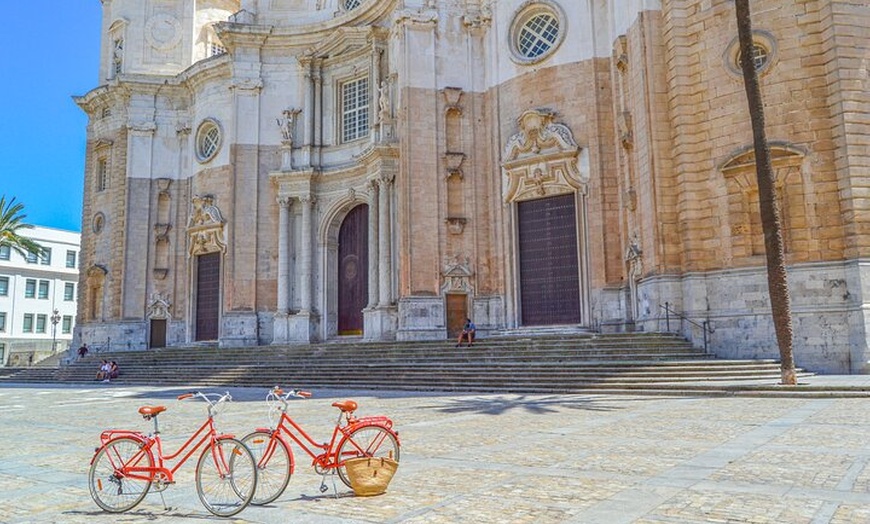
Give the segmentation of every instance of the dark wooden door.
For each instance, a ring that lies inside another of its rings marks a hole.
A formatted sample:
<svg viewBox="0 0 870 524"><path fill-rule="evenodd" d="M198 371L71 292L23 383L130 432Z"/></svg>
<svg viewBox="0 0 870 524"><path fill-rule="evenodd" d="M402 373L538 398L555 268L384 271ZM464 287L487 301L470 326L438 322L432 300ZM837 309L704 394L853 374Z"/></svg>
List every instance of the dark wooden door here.
<svg viewBox="0 0 870 524"><path fill-rule="evenodd" d="M368 300L368 205L361 205L354 208L345 218L339 230L338 263L338 335L358 335L363 333L363 309L367 306Z"/></svg>
<svg viewBox="0 0 870 524"><path fill-rule="evenodd" d="M167 323L165 319L151 319L149 346L151 348L162 348L166 346L166 331Z"/></svg>
<svg viewBox="0 0 870 524"><path fill-rule="evenodd" d="M446 303L447 313L446 317L448 338L453 339L458 338L459 334L462 330L465 320L468 316L467 305L467 295L463 294L446 294Z"/></svg>
<svg viewBox="0 0 870 524"><path fill-rule="evenodd" d="M195 340L199 341L212 340L217 340L219 335L220 276L220 252L197 256L196 320Z"/></svg>
<svg viewBox="0 0 870 524"><path fill-rule="evenodd" d="M544 325L577 323L581 322L575 201L574 195L563 195L518 203L521 320L523 325Z"/></svg>

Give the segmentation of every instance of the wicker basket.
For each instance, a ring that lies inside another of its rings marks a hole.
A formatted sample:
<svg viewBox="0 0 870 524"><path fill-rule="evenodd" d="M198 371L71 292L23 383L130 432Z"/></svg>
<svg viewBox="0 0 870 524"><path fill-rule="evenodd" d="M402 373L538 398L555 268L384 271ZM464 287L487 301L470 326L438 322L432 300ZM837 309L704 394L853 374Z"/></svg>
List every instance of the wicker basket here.
<svg viewBox="0 0 870 524"><path fill-rule="evenodd" d="M353 491L358 496L370 496L383 494L395 473L398 465L397 461L385 457L377 458L362 457L346 460L345 466Z"/></svg>

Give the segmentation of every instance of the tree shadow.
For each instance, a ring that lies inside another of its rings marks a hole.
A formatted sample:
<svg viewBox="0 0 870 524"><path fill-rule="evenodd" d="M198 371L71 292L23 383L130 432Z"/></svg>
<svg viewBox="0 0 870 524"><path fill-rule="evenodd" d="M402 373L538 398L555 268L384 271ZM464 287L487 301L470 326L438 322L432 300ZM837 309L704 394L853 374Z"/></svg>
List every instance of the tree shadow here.
<svg viewBox="0 0 870 524"><path fill-rule="evenodd" d="M565 409L608 412L626 408L615 403L611 399L595 396L557 395L540 396L518 395L502 395L497 397L478 397L446 399L444 404L423 406L426 409L432 409L444 413L471 413L489 415L500 415L515 410L521 410L527 413L540 415L556 413L561 409ZM639 398L620 398L619 402L646 400Z"/></svg>

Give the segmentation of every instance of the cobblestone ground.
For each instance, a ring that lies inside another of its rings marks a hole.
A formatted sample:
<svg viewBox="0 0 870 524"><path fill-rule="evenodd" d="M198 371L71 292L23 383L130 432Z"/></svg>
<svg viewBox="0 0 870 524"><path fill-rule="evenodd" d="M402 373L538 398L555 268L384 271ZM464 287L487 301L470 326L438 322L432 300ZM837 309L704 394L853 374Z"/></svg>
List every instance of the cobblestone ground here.
<svg viewBox="0 0 870 524"><path fill-rule="evenodd" d="M870 399L673 398L569 395L449 395L315 390L313 399L292 401L291 412L319 441L328 439L337 413L331 402L352 397L360 403L359 415L387 414L394 419L402 441L401 464L387 494L378 497L356 498L338 480L326 479L331 491L324 494L306 456L297 451L297 471L283 496L266 507L250 507L235 517L233 522L356 523L590 523L617 524L724 523L831 524L870 523ZM175 400L185 390L96 384L92 387L0 387L0 523L203 522L213 518L198 501L193 482L194 459L180 470L176 484L161 494L151 493L133 511L119 515L104 514L91 500L87 487L87 467L102 428L151 429L136 412L138 406L161 404L169 409L159 416L166 449L175 450L206 415L204 403ZM219 430L241 435L268 422L263 389L232 389L234 400L218 418Z"/></svg>

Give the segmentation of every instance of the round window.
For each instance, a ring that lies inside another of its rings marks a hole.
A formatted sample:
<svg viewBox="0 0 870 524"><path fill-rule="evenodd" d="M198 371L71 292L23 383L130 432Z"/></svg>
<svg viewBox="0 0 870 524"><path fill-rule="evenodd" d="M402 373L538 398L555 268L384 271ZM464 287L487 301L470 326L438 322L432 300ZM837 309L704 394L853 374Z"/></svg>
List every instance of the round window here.
<svg viewBox="0 0 870 524"><path fill-rule="evenodd" d="M753 31L752 58L753 63L756 70L759 74L763 73L770 69L776 57L776 43L772 34L765 31ZM724 59L728 70L737 77L742 77L741 57L742 55L738 39L734 38L725 50Z"/></svg>
<svg viewBox="0 0 870 524"><path fill-rule="evenodd" d="M752 52L752 60L756 71L760 71L764 68L768 61L769 56L769 52L766 47L757 43L754 43L751 48ZM735 67L742 68L741 64L742 54L738 51Z"/></svg>
<svg viewBox="0 0 870 524"><path fill-rule="evenodd" d="M553 53L562 41L565 32L562 22L565 18L557 6L549 3L535 3L520 11L515 18L511 30L511 47L515 60L521 63L533 63L542 60Z"/></svg>
<svg viewBox="0 0 870 524"><path fill-rule="evenodd" d="M218 123L212 119L206 119L200 125L196 135L196 149L197 157L200 162L206 162L212 159L217 153L220 148L222 139L221 129Z"/></svg>

